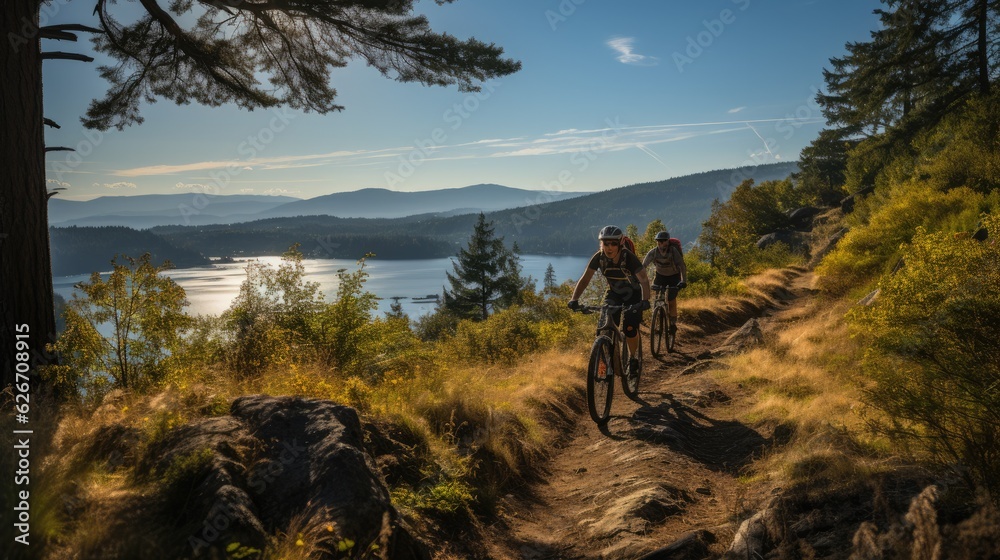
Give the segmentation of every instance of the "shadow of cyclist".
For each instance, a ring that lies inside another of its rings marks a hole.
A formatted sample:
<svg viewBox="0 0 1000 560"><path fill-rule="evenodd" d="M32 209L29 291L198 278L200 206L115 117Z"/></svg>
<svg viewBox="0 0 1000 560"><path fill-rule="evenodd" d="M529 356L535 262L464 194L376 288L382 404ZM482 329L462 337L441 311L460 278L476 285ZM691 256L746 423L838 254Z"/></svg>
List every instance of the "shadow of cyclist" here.
<svg viewBox="0 0 1000 560"><path fill-rule="evenodd" d="M644 406L635 411L630 419L634 438L650 442L665 445L673 451L691 457L711 469L736 474L762 451L769 441L756 431L737 421L729 420L716 420L686 405L667 395L666 400L654 406Z"/></svg>

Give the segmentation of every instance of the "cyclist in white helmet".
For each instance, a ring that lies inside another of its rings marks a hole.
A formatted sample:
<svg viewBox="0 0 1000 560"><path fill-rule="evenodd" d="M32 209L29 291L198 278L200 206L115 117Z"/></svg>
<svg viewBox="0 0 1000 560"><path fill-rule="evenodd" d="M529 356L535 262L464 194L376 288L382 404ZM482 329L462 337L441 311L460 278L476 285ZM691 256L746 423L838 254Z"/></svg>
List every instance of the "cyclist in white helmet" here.
<svg viewBox="0 0 1000 560"><path fill-rule="evenodd" d="M621 241L624 236L623 231L616 226L610 225L601 229L599 234L600 250L593 256L575 288L568 306L575 311L579 306L578 299L589 284L595 272L600 271L608 282L608 289L605 294L605 302L609 304L625 306L622 323L630 356L637 356L639 340L638 335L643 311L650 309L650 288L649 279L642 264L635 255L621 246ZM632 358L629 365L630 371L637 372L640 364L636 358ZM613 320L618 324L617 314L612 314Z"/></svg>
<svg viewBox="0 0 1000 560"><path fill-rule="evenodd" d="M676 332L678 312L676 298L678 290L686 287L687 271L682 252L678 249L679 243L675 239L672 244L669 232L661 231L655 237L657 245L646 254L642 262L644 269L653 263L655 269L654 286L678 288L667 292L669 329L671 333Z"/></svg>

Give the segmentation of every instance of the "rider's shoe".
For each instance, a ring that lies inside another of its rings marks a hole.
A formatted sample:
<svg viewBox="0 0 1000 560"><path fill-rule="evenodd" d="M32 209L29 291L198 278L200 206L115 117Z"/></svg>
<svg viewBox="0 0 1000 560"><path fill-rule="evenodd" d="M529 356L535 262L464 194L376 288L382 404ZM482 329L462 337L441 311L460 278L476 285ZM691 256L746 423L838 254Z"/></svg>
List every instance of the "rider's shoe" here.
<svg viewBox="0 0 1000 560"><path fill-rule="evenodd" d="M628 375L634 377L640 373L640 366L638 358L631 358L629 362L629 366Z"/></svg>
<svg viewBox="0 0 1000 560"><path fill-rule="evenodd" d="M676 334L677 328L677 324L675 323L670 323L669 328L669 332L671 335Z"/></svg>

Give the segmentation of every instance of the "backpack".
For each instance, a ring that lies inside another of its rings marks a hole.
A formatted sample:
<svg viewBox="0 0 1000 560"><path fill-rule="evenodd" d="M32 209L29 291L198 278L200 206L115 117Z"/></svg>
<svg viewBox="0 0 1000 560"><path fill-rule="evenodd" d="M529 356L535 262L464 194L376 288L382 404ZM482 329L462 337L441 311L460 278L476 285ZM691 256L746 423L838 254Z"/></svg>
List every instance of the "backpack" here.
<svg viewBox="0 0 1000 560"><path fill-rule="evenodd" d="M683 251L682 244L680 240L676 238L670 238L668 242L668 247L675 247L682 258L683 256Z"/></svg>
<svg viewBox="0 0 1000 560"><path fill-rule="evenodd" d="M634 243L627 235L623 235L621 239L621 244L623 248L629 250L634 256L636 253L636 248Z"/></svg>

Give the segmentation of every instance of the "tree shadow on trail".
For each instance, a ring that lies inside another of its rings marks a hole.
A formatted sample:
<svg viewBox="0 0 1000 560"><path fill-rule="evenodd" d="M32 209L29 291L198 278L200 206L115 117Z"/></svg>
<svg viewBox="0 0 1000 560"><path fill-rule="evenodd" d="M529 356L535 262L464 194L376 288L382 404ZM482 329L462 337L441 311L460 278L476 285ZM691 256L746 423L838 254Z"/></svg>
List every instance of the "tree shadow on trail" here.
<svg viewBox="0 0 1000 560"><path fill-rule="evenodd" d="M655 406L644 406L635 411L631 419L635 438L652 443L665 445L673 451L691 457L711 469L736 474L756 457L770 441L754 430L737 421L722 421L713 419L690 407L668 396L667 400Z"/></svg>

